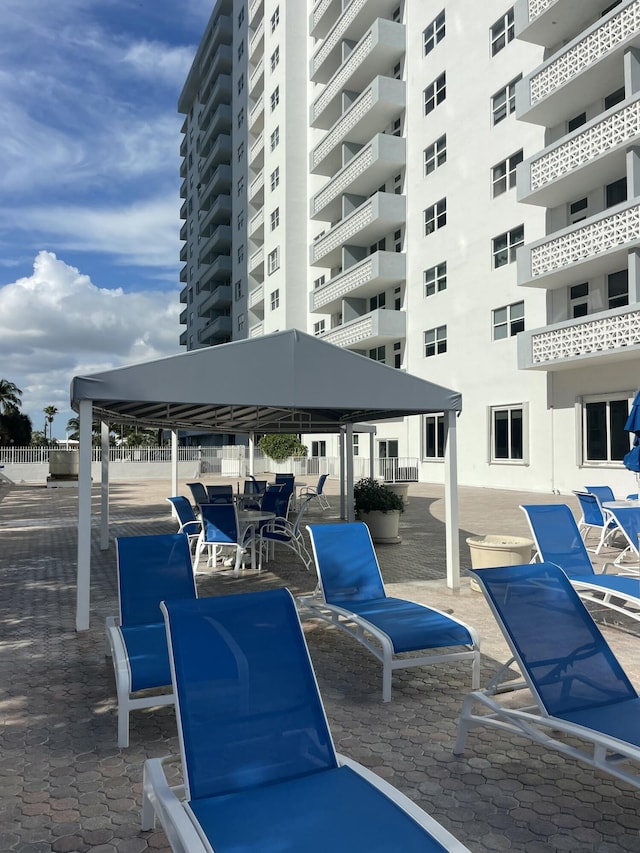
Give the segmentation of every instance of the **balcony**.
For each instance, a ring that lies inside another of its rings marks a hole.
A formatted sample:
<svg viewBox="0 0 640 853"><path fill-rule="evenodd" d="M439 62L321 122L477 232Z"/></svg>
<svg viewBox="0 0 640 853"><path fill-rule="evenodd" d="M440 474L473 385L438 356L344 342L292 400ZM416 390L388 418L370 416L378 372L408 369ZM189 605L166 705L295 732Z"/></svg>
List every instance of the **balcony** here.
<svg viewBox="0 0 640 853"><path fill-rule="evenodd" d="M262 170L251 182L249 186L248 199L251 204L256 205L262 205L264 200L264 172Z"/></svg>
<svg viewBox="0 0 640 853"><path fill-rule="evenodd" d="M262 169L264 162L264 135L262 131L256 140L250 147L248 161L250 168L255 170Z"/></svg>
<svg viewBox="0 0 640 853"><path fill-rule="evenodd" d="M264 95L262 95L253 106L250 111L248 125L250 134L257 135L263 131L264 125Z"/></svg>
<svg viewBox="0 0 640 853"><path fill-rule="evenodd" d="M224 163L219 165L204 187L200 183L198 189L203 199L200 207L201 213L210 209L215 200L218 195L224 194L228 195L231 187L232 169L230 165Z"/></svg>
<svg viewBox="0 0 640 853"><path fill-rule="evenodd" d="M553 127L623 85L623 55L630 47L640 47L640 0L636 0L622 7L618 6L554 54L518 84L516 98L516 112L519 119L549 127Z"/></svg>
<svg viewBox="0 0 640 853"><path fill-rule="evenodd" d="M218 255L211 264L200 270L200 292L209 290L214 286L212 282L218 282L222 284L228 284L230 281L232 270L231 256L227 255Z"/></svg>
<svg viewBox="0 0 640 853"><path fill-rule="evenodd" d="M264 20L262 20L255 31L251 36L249 40L249 46L248 55L249 61L253 63L256 61L256 57L258 53L262 53L264 46Z"/></svg>
<svg viewBox="0 0 640 853"><path fill-rule="evenodd" d="M201 235L208 234L211 226L215 224L220 225L229 225L232 209L232 204L230 196L226 194L220 194L213 199L209 209L200 222L199 231Z"/></svg>
<svg viewBox="0 0 640 853"><path fill-rule="evenodd" d="M251 327L249 331L249 337L253 338L262 336L264 332L264 325L262 320Z"/></svg>
<svg viewBox="0 0 640 853"><path fill-rule="evenodd" d="M224 44L219 46L209 66L202 76L202 80L200 86L200 91L204 94L201 99L203 103L208 103L211 89L215 86L217 77L221 74L229 75L232 73L233 61L233 52L230 44Z"/></svg>
<svg viewBox="0 0 640 853"><path fill-rule="evenodd" d="M187 156L188 144L187 137L183 136L180 147L180 155L183 159Z"/></svg>
<svg viewBox="0 0 640 853"><path fill-rule="evenodd" d="M181 241L186 241L188 238L188 231L187 224L185 221L181 227L179 235Z"/></svg>
<svg viewBox="0 0 640 853"><path fill-rule="evenodd" d="M260 209L250 220L249 225L249 238L255 242L263 242L264 238L264 209Z"/></svg>
<svg viewBox="0 0 640 853"><path fill-rule="evenodd" d="M608 4L598 0L517 0L515 7L515 19L516 35L518 39L551 48L566 41L593 21L600 17L603 8Z"/></svg>
<svg viewBox="0 0 640 853"><path fill-rule="evenodd" d="M226 315L217 317L208 322L203 329L198 332L198 342L205 345L219 343L228 341L231 337L232 326L231 317Z"/></svg>
<svg viewBox="0 0 640 853"><path fill-rule="evenodd" d="M406 165L406 139L386 134L378 134L358 152L313 198L311 204L311 218L333 222L340 218L342 206L342 194L347 192L357 195L368 196Z"/></svg>
<svg viewBox="0 0 640 853"><path fill-rule="evenodd" d="M188 207L187 201L185 200L181 206L179 216L181 220L185 220L187 219Z"/></svg>
<svg viewBox="0 0 640 853"><path fill-rule="evenodd" d="M322 286L313 290L310 296L310 313L334 314L341 311L343 298L353 297L365 299L373 296L391 286L399 284L406 279L406 257L404 253L378 251L332 278Z"/></svg>
<svg viewBox="0 0 640 853"><path fill-rule="evenodd" d="M199 264L205 264L210 263L214 257L220 254L228 254L230 250L232 239L232 231L230 225L220 225L215 227L210 236L205 239L199 254Z"/></svg>
<svg viewBox="0 0 640 853"><path fill-rule="evenodd" d="M249 80L249 96L254 99L261 95L264 89L264 59L262 56L257 65L251 74Z"/></svg>
<svg viewBox="0 0 640 853"><path fill-rule="evenodd" d="M187 282L187 264L186 264L180 269L179 276L179 280L184 283Z"/></svg>
<svg viewBox="0 0 640 853"><path fill-rule="evenodd" d="M370 349L395 342L406 337L406 316L405 312L382 309L377 309L361 317L338 326L321 336L323 340L346 349L363 350Z"/></svg>
<svg viewBox="0 0 640 853"><path fill-rule="evenodd" d="M339 266L342 260L342 248L346 245L368 247L375 243L390 232L399 228L404 224L406 216L406 200L404 196L379 192L367 200L341 221L322 237L314 242L310 251L310 262L312 266L332 267Z"/></svg>
<svg viewBox="0 0 640 853"><path fill-rule="evenodd" d="M264 15L264 0L252 0L249 5L248 14L248 25L253 28L255 19L258 14Z"/></svg>
<svg viewBox="0 0 640 853"><path fill-rule="evenodd" d="M258 281L263 281L264 277L264 251L262 247L251 255L249 259L248 272Z"/></svg>
<svg viewBox="0 0 640 853"><path fill-rule="evenodd" d="M188 300L188 287L185 286L181 291L180 293L179 300L181 304L187 304Z"/></svg>
<svg viewBox="0 0 640 853"><path fill-rule="evenodd" d="M336 71L342 61L343 41L347 40L353 43L359 40L366 31L372 26L377 18L391 18L394 10L398 6L397 0L353 0L346 7L344 11L337 19L331 30L325 37L312 58L310 64L310 78L313 82L326 83Z"/></svg>
<svg viewBox="0 0 640 853"><path fill-rule="evenodd" d="M232 43L233 35L233 21L232 16L220 15L217 19L215 24L209 35L205 37L204 55L202 57L200 65L201 69L207 69L214 59L217 52L222 46Z"/></svg>
<svg viewBox="0 0 640 853"><path fill-rule="evenodd" d="M227 134L219 134L216 138L205 158L201 158L201 163L199 171L202 178L202 183L206 184L217 167L221 165L230 163L232 150L231 143L231 136Z"/></svg>
<svg viewBox="0 0 640 853"><path fill-rule="evenodd" d="M186 242L181 248L180 252L179 259L183 263L187 261L188 257L188 246Z"/></svg>
<svg viewBox="0 0 640 853"><path fill-rule="evenodd" d="M264 316L264 289L263 284L251 290L248 297L248 309L252 311L257 315Z"/></svg>
<svg viewBox="0 0 640 853"><path fill-rule="evenodd" d="M310 111L310 122L313 127L328 129L339 119L343 112L342 96L345 89L357 92L364 90L381 69L392 69L405 53L405 25L378 18L374 24L358 43L312 104Z"/></svg>
<svg viewBox="0 0 640 853"><path fill-rule="evenodd" d="M201 128L199 140L199 149L201 156L206 156L209 150L210 145L214 143L217 136L221 133L230 134L232 125L232 114L230 104L220 104L212 115L206 128Z"/></svg>
<svg viewBox="0 0 640 853"><path fill-rule="evenodd" d="M207 130L212 119L219 106L223 104L230 105L232 100L233 89L231 76L227 74L220 74L216 79L207 99L206 104L205 111L202 118L201 128Z"/></svg>
<svg viewBox="0 0 640 853"><path fill-rule="evenodd" d="M584 195L594 188L606 185L626 172L626 150L629 145L637 145L640 141L640 93L635 93L634 99L617 106L525 161L518 174L517 193L518 201L545 206L551 208Z"/></svg>
<svg viewBox="0 0 640 853"><path fill-rule="evenodd" d="M185 325L187 324L188 314L188 309L186 308L180 313L179 320L179 324L181 325Z"/></svg>
<svg viewBox="0 0 640 853"><path fill-rule="evenodd" d="M539 286L548 289L555 289L627 266L627 252L640 243L640 203L635 199L611 208L586 220L586 224L581 223L559 231L519 249L517 259L518 285Z"/></svg>
<svg viewBox="0 0 640 853"><path fill-rule="evenodd" d="M230 306L232 299L231 286L226 284L219 284L213 288L212 292L201 302L198 308L198 313L200 317L206 316L209 311L214 310L220 311Z"/></svg>
<svg viewBox="0 0 640 853"><path fill-rule="evenodd" d="M619 362L631 359L637 360L640 353L640 306L635 304L574 320L520 333L517 340L519 368L552 371Z"/></svg>
<svg viewBox="0 0 640 853"><path fill-rule="evenodd" d="M309 34L316 38L324 38L331 28L336 18L341 14L342 8L342 0L318 0L313 9L310 15L309 22Z"/></svg>
<svg viewBox="0 0 640 853"><path fill-rule="evenodd" d="M186 330L180 334L179 341L179 345L182 346L187 346L187 342L188 338L187 332Z"/></svg>
<svg viewBox="0 0 640 853"><path fill-rule="evenodd" d="M404 81L379 75L350 106L311 153L310 158L310 171L315 174L332 176L342 167L342 144L346 142L365 144L378 132L400 116L406 105L406 86Z"/></svg>

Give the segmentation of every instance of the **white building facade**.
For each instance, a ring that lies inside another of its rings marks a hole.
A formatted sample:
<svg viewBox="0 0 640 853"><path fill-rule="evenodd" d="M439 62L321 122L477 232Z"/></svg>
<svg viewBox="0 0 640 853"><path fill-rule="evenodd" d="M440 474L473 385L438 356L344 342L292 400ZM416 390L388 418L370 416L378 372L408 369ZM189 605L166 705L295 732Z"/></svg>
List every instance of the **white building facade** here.
<svg viewBox="0 0 640 853"><path fill-rule="evenodd" d="M630 442L622 426L639 382L640 234L636 140L640 113L634 93L640 85L635 45L640 43L640 0L620 2L609 8L589 0L486 0L481 5L464 0L315 0L218 0L181 96L183 197L182 342L188 349L294 327L463 393L463 409L458 426L459 480L466 485L567 492L588 484L609 483L619 492L633 491L634 479L620 461ZM376 456L407 458L421 481L443 482L444 419L436 415L377 425ZM305 438L313 455L337 456L337 438Z"/></svg>

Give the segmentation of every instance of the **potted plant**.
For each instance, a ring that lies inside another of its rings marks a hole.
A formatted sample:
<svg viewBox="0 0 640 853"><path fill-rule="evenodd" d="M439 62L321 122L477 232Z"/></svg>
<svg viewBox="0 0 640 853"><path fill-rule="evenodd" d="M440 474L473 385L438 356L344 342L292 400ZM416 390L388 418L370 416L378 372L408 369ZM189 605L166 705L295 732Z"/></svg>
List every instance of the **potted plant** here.
<svg viewBox="0 0 640 853"><path fill-rule="evenodd" d="M354 485L354 503L357 517L366 524L369 528L373 542L386 544L401 542L398 534L400 514L404 511L404 504L402 498L382 483L372 478L363 478Z"/></svg>

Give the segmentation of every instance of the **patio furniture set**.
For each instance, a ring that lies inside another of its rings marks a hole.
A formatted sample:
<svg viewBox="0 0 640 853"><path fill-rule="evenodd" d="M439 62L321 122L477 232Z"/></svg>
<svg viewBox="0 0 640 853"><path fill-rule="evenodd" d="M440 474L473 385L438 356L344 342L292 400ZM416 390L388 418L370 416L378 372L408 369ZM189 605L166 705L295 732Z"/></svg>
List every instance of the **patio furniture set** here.
<svg viewBox="0 0 640 853"><path fill-rule="evenodd" d="M467 849L423 810L375 774L335 751L301 625L301 618L321 619L351 636L382 662L382 700L389 702L394 669L468 661L471 666L471 692L463 701L454 753L462 753L470 730L482 725L515 732L640 787L640 775L628 766L640 761L639 698L583 602L604 604L619 612L640 614L640 579L594 571L580 531L569 508L563 505L523 506L536 542L538 563L473 571L514 656L480 691L480 644L476 630L445 612L386 593L368 528L362 522L307 525L312 552L318 583L315 593L294 599L287 589L197 598L194 554L223 543L212 534L213 511L225 506L228 521L239 516L237 503L201 503L199 516L190 518L179 498L169 499L179 513L180 533L119 539L117 548L120 615L107 621L107 638L116 673L119 747L128 747L130 710L175 703L184 782L176 788L165 774L166 759L149 759L144 767L142 828L148 830L159 820L174 851L284 850L463 851ZM307 504L318 495L306 493L293 526L282 514L287 530L265 521L267 533L300 538L292 547L301 555L300 518ZM520 707L502 698L525 689L529 704ZM235 541L234 569L238 573L243 542ZM138 698L134 695L149 688L163 688L159 694ZM270 546L259 545L260 565Z"/></svg>

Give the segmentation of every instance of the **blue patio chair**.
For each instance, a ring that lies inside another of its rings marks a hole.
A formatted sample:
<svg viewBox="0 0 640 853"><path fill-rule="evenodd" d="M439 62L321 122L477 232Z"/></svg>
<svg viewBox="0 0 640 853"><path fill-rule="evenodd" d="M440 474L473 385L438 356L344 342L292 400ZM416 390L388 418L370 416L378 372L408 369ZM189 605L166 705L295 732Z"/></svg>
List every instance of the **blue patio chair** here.
<svg viewBox="0 0 640 853"><path fill-rule="evenodd" d="M244 481L243 490L242 503L243 509L260 509L262 497L267 487L267 480L256 480L254 476L249 479Z"/></svg>
<svg viewBox="0 0 640 853"><path fill-rule="evenodd" d="M189 544L185 534L177 534L122 537L116 538L117 574L119 617L106 617L106 639L113 661L118 703L118 747L129 746L129 715L131 710L173 704L174 696L171 690L171 677L163 617L159 607L163 599L196 599L196 594ZM134 697L137 692L162 687L163 692L154 696Z"/></svg>
<svg viewBox="0 0 640 853"><path fill-rule="evenodd" d="M355 522L317 525L308 525L319 582L316 594L298 597L302 614L322 619L343 630L364 645L383 665L383 701L390 701L392 674L396 669L469 659L472 665L472 687L478 687L480 662L479 639L476 631L459 620L440 611L415 602L387 596L369 531L365 523ZM429 649L429 654L414 654ZM448 651L434 652L445 647Z"/></svg>
<svg viewBox="0 0 640 853"><path fill-rule="evenodd" d="M291 595L282 589L205 598L189 606L177 601L164 603L175 687L183 784L171 789L160 757L149 759L144 764L142 830L152 829L158 818L174 851L194 853L270 853L290 851L352 853L356 851L418 853L468 850L443 827L380 777L335 751L305 640Z"/></svg>
<svg viewBox="0 0 640 853"><path fill-rule="evenodd" d="M585 490L590 493L596 495L601 504L606 502L615 501L616 499L612 488L608 486L586 486Z"/></svg>
<svg viewBox="0 0 640 853"><path fill-rule="evenodd" d="M209 499L206 487L200 482L186 483L192 494L194 502L198 507L205 503L209 503Z"/></svg>
<svg viewBox="0 0 640 853"><path fill-rule="evenodd" d="M229 484L225 485L209 485L205 487L209 503L233 503L233 486Z"/></svg>
<svg viewBox="0 0 640 853"><path fill-rule="evenodd" d="M260 549L260 568L275 552L275 545L280 544L294 551L304 564L305 569L309 570L313 562L313 559L307 548L301 528L300 530L302 518L313 496L308 496L300 506L293 523L283 516L278 516L262 524L259 530L258 542Z"/></svg>
<svg viewBox="0 0 640 853"><path fill-rule="evenodd" d="M197 517L189 500L183 496L172 496L165 499L171 503L175 511L179 524L178 532L186 534L193 554L193 548L195 548L202 526L200 521Z"/></svg>
<svg viewBox="0 0 640 853"><path fill-rule="evenodd" d="M554 564L544 563L469 571L480 585L511 650L512 657L493 678L485 690L472 692L464 700L454 753L463 753L469 729L478 726L490 726L526 737L546 747L586 763L640 788L640 774L624 763L634 764L640 760L640 698L564 572ZM514 705L513 698L503 700L504 695L527 687L534 704L525 707ZM515 663L524 680L515 680L509 671ZM473 713L477 705L483 713Z"/></svg>
<svg viewBox="0 0 640 853"><path fill-rule="evenodd" d="M566 504L547 504L543 505L524 505L520 507L526 515L540 560L558 565L564 571L582 599L607 608L640 622L640 579L607 572L616 568L614 563L605 563L602 573L596 573L591 562L571 509Z"/></svg>
<svg viewBox="0 0 640 853"><path fill-rule="evenodd" d="M612 518L611 513L603 508L597 495L587 491L583 492L575 490L573 493L579 501L582 515L578 522L578 527L585 542L589 532L593 529L600 531L599 541L593 552L597 555L616 529L617 525Z"/></svg>
<svg viewBox="0 0 640 853"><path fill-rule="evenodd" d="M202 523L202 529L197 542L194 560L194 567L197 572L202 553L205 548L210 552L211 562L214 566L218 550L231 551L234 570L234 574L238 576L245 550L249 546L254 546L255 531L253 525L248 525L242 530L239 523L237 508L234 503L215 503L201 505Z"/></svg>
<svg viewBox="0 0 640 853"><path fill-rule="evenodd" d="M301 487L299 493L299 499L301 500L310 497L314 498L323 511L330 509L330 504L324 492L324 486L328 476L327 474L322 474L319 479L315 487L305 486Z"/></svg>

